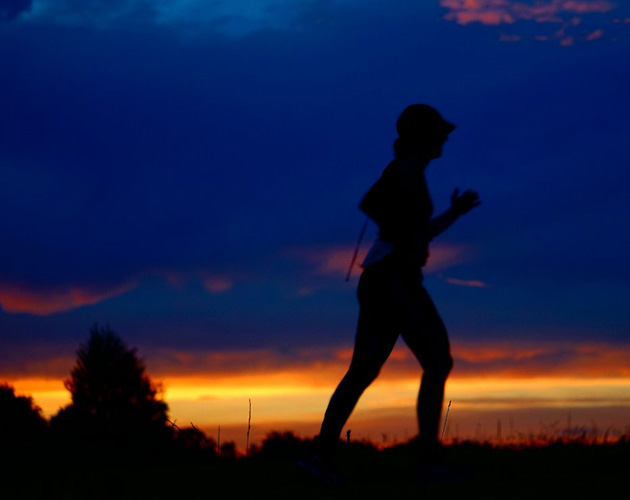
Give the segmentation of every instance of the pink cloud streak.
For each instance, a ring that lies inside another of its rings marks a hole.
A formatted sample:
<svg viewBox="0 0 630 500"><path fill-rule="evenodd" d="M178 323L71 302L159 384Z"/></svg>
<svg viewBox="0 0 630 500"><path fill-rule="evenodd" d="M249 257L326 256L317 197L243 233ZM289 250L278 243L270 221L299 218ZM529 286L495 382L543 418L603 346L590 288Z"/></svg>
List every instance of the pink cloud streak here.
<svg viewBox="0 0 630 500"><path fill-rule="evenodd" d="M453 285L460 286L478 288L485 288L488 286L485 282L478 280L465 280L454 278L446 278L446 282Z"/></svg>
<svg viewBox="0 0 630 500"><path fill-rule="evenodd" d="M441 0L440 5L450 11L445 16L446 20L453 21L461 25L465 25L476 22L487 25L513 24L520 20L528 20L540 23L557 22L562 22L561 14L582 14L605 13L614 10L614 4L606 0L564 0L538 1L532 4L510 0Z"/></svg>
<svg viewBox="0 0 630 500"><path fill-rule="evenodd" d="M80 285L71 285L62 289L42 290L14 285L0 285L0 305L5 312L12 313L25 313L44 316L67 311L87 305L92 305L128 292L137 285L136 280L106 289Z"/></svg>
<svg viewBox="0 0 630 500"><path fill-rule="evenodd" d="M313 266L316 274L332 276L345 276L351 263L354 247L348 244L338 244L338 245L292 248L286 252L289 257L296 258ZM449 267L469 261L471 257L471 249L467 244L447 243L436 243L431 245L429 258L425 270L428 275ZM367 246L364 246L358 254L353 270L353 276L360 274L361 270L360 266L367 252Z"/></svg>

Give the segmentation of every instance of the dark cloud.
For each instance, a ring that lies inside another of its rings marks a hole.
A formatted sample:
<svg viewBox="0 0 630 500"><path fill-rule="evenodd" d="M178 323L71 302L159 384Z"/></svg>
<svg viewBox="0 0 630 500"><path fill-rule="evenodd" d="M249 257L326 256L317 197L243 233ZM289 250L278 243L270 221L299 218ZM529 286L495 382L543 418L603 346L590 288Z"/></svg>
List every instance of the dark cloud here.
<svg viewBox="0 0 630 500"><path fill-rule="evenodd" d="M220 33L224 35L240 37L263 30L294 29L301 13L313 4L312 0L296 5L290 0L216 0L212 2L183 0L171 0L164 2L153 2L149 0L40 0L28 19L37 23L106 28L113 26L136 25L146 25L182 29L188 34L202 35L206 33Z"/></svg>
<svg viewBox="0 0 630 500"><path fill-rule="evenodd" d="M485 203L439 240L475 249L475 256L426 279L455 338L533 335L627 337L628 326L622 302L627 293L626 236L620 231L627 211L620 201L626 184L625 151L628 68L617 63L627 57L627 44L592 44L593 52L501 42L441 19L441 8L399 1L394 9L372 1L372 8L330 6L301 18L301 30L258 30L241 37L182 37L183 30L166 30L149 23L126 30L92 30L60 23L4 26L0 57L11 77L0 80L0 209L11 216L0 218L0 284L12 294L7 303L43 312L47 292L59 303L59 311L46 316L14 312L0 312L1 334L81 339L93 321L108 322L132 341L215 348L351 342L356 318L355 281L322 274L322 267L286 255L290 248L323 249L340 246L352 248L363 220L356 203L390 158L396 114L411 100L429 101L460 125L440 159L427 172L437 211L445 208L454 185L478 189ZM452 286L443 277L489 284L483 288ZM85 3L96 12L106 12L105 3ZM128 12L125 2L116 2L111 12ZM64 12L71 12L79 3L65 2ZM344 256L329 263L341 270ZM371 227L366 246L375 235Z"/></svg>
<svg viewBox="0 0 630 500"><path fill-rule="evenodd" d="M542 375L549 378L626 378L630 372L626 362L630 349L629 343L585 342L566 343L554 341L533 343L527 339L512 341L454 343L453 350L457 377L461 380L475 377L528 379ZM322 377L333 380L345 369L352 356L351 344L311 346L306 347L293 344L269 347L198 348L166 347L147 340L139 340L125 336L126 340L138 348L140 355L160 377L179 376L229 377L236 373L252 375L274 372L320 371ZM8 378L22 376L52 378L66 376L72 365L72 359L80 343L85 343L88 329L74 344L67 341L61 343L48 339L35 343L3 342L2 346L7 354L7 359L0 370L0 376ZM418 364L411 352L399 344L386 366L384 377L399 379L414 377L418 374Z"/></svg>
<svg viewBox="0 0 630 500"><path fill-rule="evenodd" d="M30 10L32 6L33 0L4 0L0 5L0 21L10 21L15 19L21 14Z"/></svg>
<svg viewBox="0 0 630 500"><path fill-rule="evenodd" d="M40 0L36 5L36 9L32 9L28 17L29 21L45 24L55 24L75 26L94 26L103 28L113 24L117 25L132 24L143 24L153 19L154 11L151 1L147 0Z"/></svg>

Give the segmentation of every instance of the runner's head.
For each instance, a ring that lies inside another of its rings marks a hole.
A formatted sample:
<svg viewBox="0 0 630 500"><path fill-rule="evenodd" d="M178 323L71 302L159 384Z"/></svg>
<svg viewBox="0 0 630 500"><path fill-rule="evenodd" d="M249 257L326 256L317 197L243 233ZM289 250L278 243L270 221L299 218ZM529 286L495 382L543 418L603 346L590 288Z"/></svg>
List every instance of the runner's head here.
<svg viewBox="0 0 630 500"><path fill-rule="evenodd" d="M437 110L427 104L414 104L407 107L401 114L397 121L396 126L398 137L393 145L397 157L412 156L422 156L430 160L441 156L443 145L451 132L455 129L455 125L445 120Z"/></svg>

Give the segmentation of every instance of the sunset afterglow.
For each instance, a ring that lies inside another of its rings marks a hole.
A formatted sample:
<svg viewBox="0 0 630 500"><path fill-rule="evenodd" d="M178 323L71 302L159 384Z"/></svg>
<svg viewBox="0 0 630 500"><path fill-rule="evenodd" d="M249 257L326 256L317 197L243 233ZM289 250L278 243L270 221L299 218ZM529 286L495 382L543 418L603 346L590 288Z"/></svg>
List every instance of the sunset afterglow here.
<svg viewBox="0 0 630 500"><path fill-rule="evenodd" d="M630 423L630 376L626 362L628 352L616 347L606 349L575 345L575 359L546 370L504 369L495 367L498 360L530 360L553 353L560 346L520 347L512 345L502 348L455 348L455 360L479 365L478 371L454 374L447 384L446 399L452 401L451 419L458 424L462 438L475 438L474 431L479 422L492 426L497 415L512 422L526 436L555 421L551 416L573 411L575 424L592 426L596 418L602 432L612 427L621 433ZM224 369L231 363L238 365L244 360L259 357L264 353L226 353L213 356L214 360L223 359L224 367L213 372L179 375L166 373L154 378L162 387L162 397L169 403L171 417L181 425L193 424L212 433L221 425L225 434L243 447L245 419L247 415L248 401L252 401L255 428L254 439L258 441L272 430L290 429L307 437L316 430L335 382L343 375L350 352L343 350L336 353L334 362L296 363L294 367L269 366L237 371ZM413 415L421 370L402 344L395 350L380 377L366 392L348 425L358 438L382 434L412 437L416 431ZM32 395L47 416L54 415L61 406L69 403L69 394L63 387L63 379L16 379L11 382L19 393ZM579 353L588 353L592 359L594 351L601 360L600 365L589 363L587 371L580 373L574 368L583 363ZM380 418L385 413L389 419Z"/></svg>
<svg viewBox="0 0 630 500"><path fill-rule="evenodd" d="M94 325L111 328L144 363L176 426L195 426L244 446L250 400L253 443L272 430L292 430L307 438L317 434L327 403L351 362L358 315L357 289L365 256L380 232L358 206L393 157L397 117L410 103L429 103L456 127L425 173L435 216L452 208L454 189L478 191L481 203L431 241L422 280L447 328L455 365L446 384L445 405L451 401L444 439L530 439L532 435L630 434L630 283L627 187L630 183L627 146L630 135L630 2L602 0L349 0L114 1L12 0L0 4L0 209L0 378L22 395L30 395L49 419L71 401L64 385ZM389 444L416 436L415 406L422 369L401 338L374 384L367 389L347 424L354 438Z"/></svg>

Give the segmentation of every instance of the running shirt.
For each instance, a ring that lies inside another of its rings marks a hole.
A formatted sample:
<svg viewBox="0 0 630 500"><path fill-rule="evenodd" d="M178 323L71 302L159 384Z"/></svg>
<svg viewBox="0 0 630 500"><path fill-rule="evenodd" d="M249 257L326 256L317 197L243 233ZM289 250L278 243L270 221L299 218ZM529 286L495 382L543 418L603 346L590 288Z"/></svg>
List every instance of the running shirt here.
<svg viewBox="0 0 630 500"><path fill-rule="evenodd" d="M430 223L433 212L433 207L423 170L416 165L395 159L385 169L380 177L364 197L359 208L370 217L379 227L378 237L362 263L362 267L367 267L394 253L400 258L415 267L423 267L428 257L428 248L431 237Z"/></svg>

